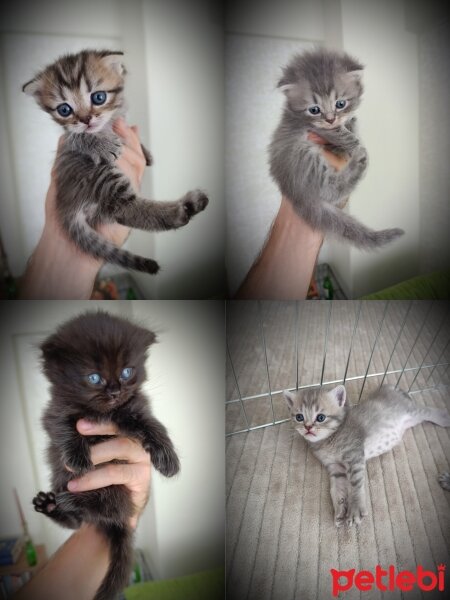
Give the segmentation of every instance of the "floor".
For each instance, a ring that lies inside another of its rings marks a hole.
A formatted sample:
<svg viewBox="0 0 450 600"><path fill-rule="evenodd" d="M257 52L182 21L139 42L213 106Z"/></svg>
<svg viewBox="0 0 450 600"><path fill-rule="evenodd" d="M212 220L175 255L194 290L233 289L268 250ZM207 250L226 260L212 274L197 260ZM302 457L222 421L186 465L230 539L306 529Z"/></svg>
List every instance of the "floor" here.
<svg viewBox="0 0 450 600"><path fill-rule="evenodd" d="M337 530L333 523L328 476L288 421L229 436L227 440L227 599L319 600L332 597L330 569L373 570L377 564L415 571L418 564L435 572L437 563L449 563L450 537L450 493L442 490L437 481L438 474L450 468L450 430L427 423L407 432L401 444L389 453L369 461L367 486L369 514L359 528ZM347 387L351 403L365 400L369 391L378 388L386 368L399 372L387 375L384 381L412 391L415 403L450 408L448 365L431 366L449 362L449 316L447 306L428 303L362 303L346 301L340 303L315 302L303 303L237 303L228 307L228 385L227 426L229 432L238 432L249 424L252 428L289 417L280 390L298 386L341 380L347 370ZM360 591L354 587L340 596L346 599L403 598L409 599L443 597L416 589L406 592Z"/></svg>

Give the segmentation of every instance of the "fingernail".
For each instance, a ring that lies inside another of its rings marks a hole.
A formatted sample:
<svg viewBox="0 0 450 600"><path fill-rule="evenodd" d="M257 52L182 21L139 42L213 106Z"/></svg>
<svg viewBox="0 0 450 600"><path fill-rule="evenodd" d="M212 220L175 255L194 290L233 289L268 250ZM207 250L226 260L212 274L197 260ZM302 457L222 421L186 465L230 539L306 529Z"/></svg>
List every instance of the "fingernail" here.
<svg viewBox="0 0 450 600"><path fill-rule="evenodd" d="M78 421L78 427L83 430L86 431L90 430L94 428L95 424L85 419L82 419Z"/></svg>
<svg viewBox="0 0 450 600"><path fill-rule="evenodd" d="M77 481L75 480L70 480L67 486L69 491L73 491L77 490L79 486Z"/></svg>

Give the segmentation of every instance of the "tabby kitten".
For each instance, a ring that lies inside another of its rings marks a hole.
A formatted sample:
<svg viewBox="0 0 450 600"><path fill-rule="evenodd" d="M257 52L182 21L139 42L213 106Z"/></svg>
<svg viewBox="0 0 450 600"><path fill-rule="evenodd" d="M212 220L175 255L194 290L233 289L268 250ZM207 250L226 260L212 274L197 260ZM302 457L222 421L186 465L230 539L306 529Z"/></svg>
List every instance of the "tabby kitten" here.
<svg viewBox="0 0 450 600"><path fill-rule="evenodd" d="M23 91L35 98L40 107L48 113L65 131L64 141L56 162L57 200L56 209L60 224L68 236L84 252L101 259L128 268L153 274L158 273L159 265L153 260L137 256L119 248L99 235L95 229L102 224L119 223L123 225L148 231L158 231L174 229L186 225L195 214L204 210L208 203L208 197L200 190L190 191L177 201L163 202L145 200L135 193L128 178L117 168L114 161L121 154L122 140L112 129L113 121L125 114L124 87L126 73L121 52L85 50L77 54L69 54L60 58L40 72L30 81L23 86ZM151 165L151 155L143 148L147 165Z"/></svg>
<svg viewBox="0 0 450 600"><path fill-rule="evenodd" d="M169 478L179 471L179 460L165 428L152 414L146 397L140 389L146 378L145 367L146 352L156 338L154 333L123 319L101 312L87 312L65 323L42 344L43 370L51 384L51 398L43 415L42 423L49 436L48 457L52 475L52 492L39 492L33 501L36 511L43 513L59 524L74 529L79 528L83 522L95 524L110 544L110 561L107 573L94 600L110 600L128 583L133 561L132 534L128 521L134 512L129 491L124 485L114 485L96 490L74 493L67 491L67 485L70 480L96 468L90 460L90 447L112 436L81 436L76 429L76 423L81 417L96 422L113 422L118 426L121 435L137 439L150 455L154 467Z"/></svg>
<svg viewBox="0 0 450 600"><path fill-rule="evenodd" d="M281 192L293 205L297 213L314 229L340 236L357 247L367 250L376 248L395 239L404 233L402 229L371 230L340 209L366 170L367 164L367 152L355 133L356 123L355 111L360 103L363 88L361 79L362 65L346 54L324 49L317 49L296 55L284 69L278 86L286 96L286 102L280 124L274 133L270 148L270 171ZM332 152L350 157L347 164L340 172L331 167L322 155L320 147L307 138L309 132L316 133L326 140Z"/></svg>
<svg viewBox="0 0 450 600"><path fill-rule="evenodd" d="M346 406L346 390L342 384L330 391L312 389L296 392L285 391L284 393L296 430L308 443L313 453L329 472L331 497L334 509L336 526L358 524L367 513L365 494L365 463L369 459L387 452L401 441L403 435L406 430L424 421L430 421L443 427L450 427L450 415L447 411L429 407L419 407L415 405L409 395L390 386L383 386L365 402L351 407Z"/></svg>

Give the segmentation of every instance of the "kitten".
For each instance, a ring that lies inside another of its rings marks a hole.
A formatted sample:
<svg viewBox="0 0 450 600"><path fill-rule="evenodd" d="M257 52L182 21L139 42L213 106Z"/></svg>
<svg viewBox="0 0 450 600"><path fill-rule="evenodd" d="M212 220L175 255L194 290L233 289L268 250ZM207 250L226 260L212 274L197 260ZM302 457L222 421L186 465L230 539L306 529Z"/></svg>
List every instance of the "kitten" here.
<svg viewBox="0 0 450 600"><path fill-rule="evenodd" d="M390 386L383 386L367 401L352 407L346 406L346 390L342 384L330 391L312 389L296 392L285 391L284 393L296 430L308 443L313 453L326 468L330 477L330 490L335 516L335 523L338 527L345 522L350 526L354 523L358 524L367 513L365 497L365 463L369 459L387 452L401 441L403 435L406 430L424 421L430 421L444 427L450 427L450 415L447 411L429 407L419 407L415 405L409 395Z"/></svg>
<svg viewBox="0 0 450 600"><path fill-rule="evenodd" d="M176 229L187 224L194 215L205 209L208 203L208 197L199 190L190 191L177 201L163 202L145 200L135 193L128 178L117 168L114 161L121 154L122 140L112 129L113 121L125 114L124 87L126 73L121 52L85 50L77 54L70 54L63 56L40 72L22 88L25 93L34 96L37 102L65 131L64 141L56 162L57 197L56 208L60 224L70 239L84 252L108 262L152 274L158 273L159 265L153 260L137 256L117 247L99 235L95 229L102 224L115 223L148 231L159 231ZM151 157L148 151L143 147L147 165L151 165Z"/></svg>
<svg viewBox="0 0 450 600"><path fill-rule="evenodd" d="M270 148L270 171L282 194L291 201L297 213L314 229L340 236L357 247L367 250L376 248L395 239L404 233L401 229L371 230L340 209L366 170L367 164L367 152L355 133L356 123L355 111L360 102L363 89L361 79L362 65L346 54L323 49L317 49L296 55L284 69L278 86L286 96L286 103L280 124L274 133ZM307 139L308 132L313 132L326 139L332 152L350 157L347 164L340 172L331 167L322 155L320 146Z"/></svg>
<svg viewBox="0 0 450 600"><path fill-rule="evenodd" d="M41 345L44 372L51 384L51 399L43 415L42 423L49 436L48 459L52 473L52 493L39 492L33 501L36 510L45 514L58 523L69 528L78 528L83 522L95 524L110 542L110 566L94 600L109 600L128 583L133 558L132 535L127 519L134 513L129 491L124 485L115 485L92 491L73 493L66 490L70 480L95 468L90 459L90 446L108 439L112 436L81 436L76 429L76 421L82 417L95 422L114 422L122 435L135 438L151 456L152 463L164 476L171 477L179 471L179 460L165 428L151 413L147 399L141 389L146 377L145 368L146 351L156 340L155 333L104 312L87 312L65 323Z"/></svg>

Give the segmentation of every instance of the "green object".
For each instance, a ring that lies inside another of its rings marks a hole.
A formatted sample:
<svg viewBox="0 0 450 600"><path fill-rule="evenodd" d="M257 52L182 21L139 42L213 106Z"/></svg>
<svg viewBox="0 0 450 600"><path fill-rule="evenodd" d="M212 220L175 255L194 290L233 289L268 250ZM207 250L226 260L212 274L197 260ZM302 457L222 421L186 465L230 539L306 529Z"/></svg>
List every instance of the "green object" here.
<svg viewBox="0 0 450 600"><path fill-rule="evenodd" d="M415 299L430 300L435 299L442 300L446 300L450 299L450 271L438 271L427 275L419 276L413 278L396 285L363 297L362 299L367 300L398 299Z"/></svg>
<svg viewBox="0 0 450 600"><path fill-rule="evenodd" d="M127 291L126 298L128 300L133 300L137 299L137 296L135 292L132 287L129 287Z"/></svg>
<svg viewBox="0 0 450 600"><path fill-rule="evenodd" d="M25 552L27 563L30 566L35 566L37 563L37 553L35 548L31 540L29 538L26 542L25 548Z"/></svg>
<svg viewBox="0 0 450 600"><path fill-rule="evenodd" d="M225 576L224 569L221 567L216 569L202 572L174 579L164 580L150 581L131 586L125 589L124 593L126 600L223 600L225 596Z"/></svg>
<svg viewBox="0 0 450 600"><path fill-rule="evenodd" d="M135 563L134 568L132 574L132 580L133 584L135 584L141 582L142 580L141 572L140 567L138 563Z"/></svg>
<svg viewBox="0 0 450 600"><path fill-rule="evenodd" d="M329 300L332 300L334 295L334 289L330 278L327 274L324 279L323 286L325 293L325 298Z"/></svg>

